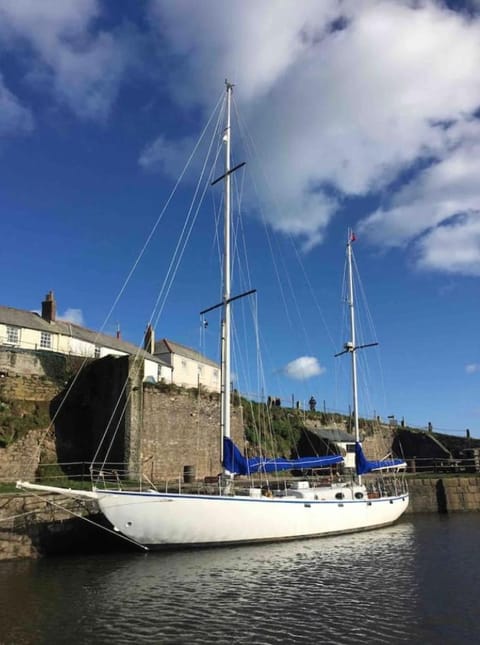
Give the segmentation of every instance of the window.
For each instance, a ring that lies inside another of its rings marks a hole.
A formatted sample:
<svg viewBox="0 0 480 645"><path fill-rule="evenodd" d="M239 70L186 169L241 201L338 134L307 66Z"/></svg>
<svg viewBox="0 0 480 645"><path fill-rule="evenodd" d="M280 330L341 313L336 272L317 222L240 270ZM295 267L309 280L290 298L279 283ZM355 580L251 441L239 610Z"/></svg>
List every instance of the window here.
<svg viewBox="0 0 480 645"><path fill-rule="evenodd" d="M187 367L187 361L183 359L182 358L181 365L183 369L186 369Z"/></svg>
<svg viewBox="0 0 480 645"><path fill-rule="evenodd" d="M41 332L40 343L40 348L44 348L49 349L51 348L51 334L47 332Z"/></svg>
<svg viewBox="0 0 480 645"><path fill-rule="evenodd" d="M16 344L20 343L19 342L19 328L17 327L7 326L7 343Z"/></svg>
<svg viewBox="0 0 480 645"><path fill-rule="evenodd" d="M99 359L101 355L101 351L100 347L96 346L95 345L94 354L94 358Z"/></svg>
<svg viewBox="0 0 480 645"><path fill-rule="evenodd" d="M214 381L218 381L219 375L218 370L215 369L213 372L213 379Z"/></svg>
<svg viewBox="0 0 480 645"><path fill-rule="evenodd" d="M198 373L200 376L203 372L203 366L200 364L198 364Z"/></svg>

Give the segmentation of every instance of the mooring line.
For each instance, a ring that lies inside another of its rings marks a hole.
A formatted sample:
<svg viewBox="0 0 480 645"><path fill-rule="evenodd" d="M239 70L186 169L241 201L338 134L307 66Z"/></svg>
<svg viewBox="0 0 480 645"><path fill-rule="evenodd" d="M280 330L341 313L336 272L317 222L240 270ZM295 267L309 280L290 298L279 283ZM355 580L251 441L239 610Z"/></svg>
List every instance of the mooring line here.
<svg viewBox="0 0 480 645"><path fill-rule="evenodd" d="M149 551L149 548L133 539L128 537L124 535L120 532L101 525L88 518L81 515L65 507L58 503L51 500L46 500L39 495L29 491L29 495L30 494L40 499L47 504L50 504L78 518L120 538L135 545L135 546L139 547L145 551ZM78 498L77 501L81 501L81 498Z"/></svg>
<svg viewBox="0 0 480 645"><path fill-rule="evenodd" d="M0 522L16 519L22 517L29 515L34 514L38 512L38 510L31 510L33 511L26 512L19 514L3 518L0 518Z"/></svg>

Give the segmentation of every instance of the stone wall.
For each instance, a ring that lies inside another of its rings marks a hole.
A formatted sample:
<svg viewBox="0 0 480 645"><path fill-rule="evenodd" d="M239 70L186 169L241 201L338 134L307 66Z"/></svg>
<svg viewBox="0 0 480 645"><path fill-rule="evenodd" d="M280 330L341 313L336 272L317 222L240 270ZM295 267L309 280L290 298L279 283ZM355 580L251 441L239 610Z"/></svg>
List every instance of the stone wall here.
<svg viewBox="0 0 480 645"><path fill-rule="evenodd" d="M16 441L6 448L0 449L0 481L7 482L13 482L19 479L32 480L34 479L42 456L43 463L55 463L56 459L55 445L52 436L45 428L44 430L32 430L24 437Z"/></svg>
<svg viewBox="0 0 480 645"><path fill-rule="evenodd" d="M87 517L97 510L93 502L50 494L40 494L36 495L20 494L0 495L0 560L23 558L33 558L50 553L61 552L68 547L72 548L78 541L78 531L85 531L88 524L77 516Z"/></svg>
<svg viewBox="0 0 480 645"><path fill-rule="evenodd" d="M187 471L195 479L202 479L206 476L213 476L221 472L219 426L220 408L218 395L186 390L163 392L156 387L145 384L143 398L143 427L140 450L144 473L153 480L182 478ZM244 442L242 414L241 407L232 407L232 438L242 450Z"/></svg>
<svg viewBox="0 0 480 645"><path fill-rule="evenodd" d="M407 513L430 512L480 511L480 476L459 477L408 478L408 483L410 494L410 501Z"/></svg>
<svg viewBox="0 0 480 645"><path fill-rule="evenodd" d="M106 459L117 469L127 468L131 476L138 475L140 467L147 476L156 480L183 478L186 473L189 478L202 478L220 473L219 403L217 394L173 388L166 392L155 386L143 382L143 369L137 369L131 357L108 357L88 363L72 384L60 378L68 373L67 357L51 353L2 350L0 354L0 370L4 371L0 383L0 399L8 402L8 411L33 422L38 406L42 403L41 413L47 430L49 420L55 415L54 431L47 436L56 442L47 456L41 449L46 431L25 429L25 436L16 439L7 448L0 448L0 481L14 481L18 478L32 479L40 461L70 463L67 469L70 476L82 475L95 454L97 463L104 459L107 445L113 447ZM237 444L243 449L242 409L232 407L232 435ZM96 456L96 451L105 433L103 448Z"/></svg>
<svg viewBox="0 0 480 645"><path fill-rule="evenodd" d="M367 458L374 460L382 459L391 453L393 440L396 432L396 428L384 425L378 425L373 433L364 436L362 432L362 444L363 450Z"/></svg>

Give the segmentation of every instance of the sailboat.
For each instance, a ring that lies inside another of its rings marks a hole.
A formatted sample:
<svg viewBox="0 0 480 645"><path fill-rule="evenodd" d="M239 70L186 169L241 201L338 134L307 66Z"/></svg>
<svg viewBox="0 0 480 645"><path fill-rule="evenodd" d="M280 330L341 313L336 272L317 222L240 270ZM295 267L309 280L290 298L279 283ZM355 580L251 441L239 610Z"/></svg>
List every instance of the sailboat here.
<svg viewBox="0 0 480 645"><path fill-rule="evenodd" d="M239 166L231 168L231 109L233 84L226 82L226 123L223 135L225 150L225 172L217 181L224 182L224 254L222 302L217 306L222 308L222 373L220 429L223 441L223 483L217 494L175 493L141 489L134 491L94 485L91 491L74 490L19 481L17 485L21 489L53 492L96 500L100 510L118 532L128 539L147 549L242 544L309 538L372 529L392 524L403 514L408 505L408 493L403 478L382 479L381 483L361 481L364 474L371 473L396 472L405 467L405 463L395 459L373 463L365 458L360 442L358 413L356 359L355 316L352 271L352 235L347 241L347 257L349 261L349 297L351 336L343 351L351 356L356 458L356 476L347 481L332 482L327 485L312 485L308 479L293 480L264 496L260 487L244 482L250 476L281 471L334 468L345 460L341 454L290 459L278 459L263 457L245 457L231 439L230 429L231 379L230 352L231 305L239 296L231 296L230 238L231 204L231 175Z"/></svg>

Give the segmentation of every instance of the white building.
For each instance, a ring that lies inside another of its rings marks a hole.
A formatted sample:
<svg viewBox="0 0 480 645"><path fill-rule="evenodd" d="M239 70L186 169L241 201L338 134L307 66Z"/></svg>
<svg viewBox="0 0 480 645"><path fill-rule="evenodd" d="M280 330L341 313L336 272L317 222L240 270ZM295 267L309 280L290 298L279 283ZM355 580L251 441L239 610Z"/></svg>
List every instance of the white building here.
<svg viewBox="0 0 480 645"><path fill-rule="evenodd" d="M189 388L201 386L205 387L208 391L220 392L220 365L214 361L194 350L185 346L167 339L163 339L154 343L154 354L172 368L172 382L180 386Z"/></svg>
<svg viewBox="0 0 480 645"><path fill-rule="evenodd" d="M56 320L56 305L53 293L49 292L42 304L42 311L41 315L35 312L0 306L0 347L33 351L40 350L56 352L64 354L96 358L101 358L108 355L132 355L144 359L144 379L157 382L163 379L167 383L172 382L172 367L159 357L140 349L136 345L124 341L119 338L96 332L67 321Z"/></svg>

